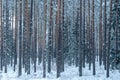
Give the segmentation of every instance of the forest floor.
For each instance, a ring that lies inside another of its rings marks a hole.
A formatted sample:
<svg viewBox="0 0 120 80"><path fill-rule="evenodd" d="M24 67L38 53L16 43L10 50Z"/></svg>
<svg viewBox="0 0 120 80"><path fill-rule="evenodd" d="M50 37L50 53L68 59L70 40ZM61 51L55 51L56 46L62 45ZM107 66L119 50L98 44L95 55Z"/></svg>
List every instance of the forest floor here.
<svg viewBox="0 0 120 80"><path fill-rule="evenodd" d="M55 64L52 65L52 71L49 75L49 73L46 74L46 78L42 78L42 65L37 66L37 71L38 72L34 73L32 70L30 76L29 74L28 76L27 74L23 72L22 75L23 76L18 77L17 74L19 72L15 71L17 72L13 72L13 67L12 69L9 65L8 68L8 73L5 73L1 72L0 75L0 80L120 80L120 71L114 70L110 70L110 77L108 78L106 78L106 71L105 71L103 66L99 66L99 65L96 61L96 74L94 77L92 74L92 69L90 70L88 70L88 64L86 64L86 68L83 68L83 76L81 77L77 76L79 75L78 68L74 67L76 66L71 66L65 65L65 72L61 73L61 77L60 78L56 78L56 71ZM33 71L33 67L31 67L31 71L32 69ZM24 72L24 69L23 70Z"/></svg>

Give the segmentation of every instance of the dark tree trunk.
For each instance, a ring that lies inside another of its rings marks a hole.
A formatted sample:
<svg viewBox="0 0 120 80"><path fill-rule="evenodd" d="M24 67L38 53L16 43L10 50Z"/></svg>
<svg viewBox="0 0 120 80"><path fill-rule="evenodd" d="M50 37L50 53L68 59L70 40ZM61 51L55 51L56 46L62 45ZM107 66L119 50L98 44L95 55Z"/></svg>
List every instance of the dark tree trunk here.
<svg viewBox="0 0 120 80"><path fill-rule="evenodd" d="M82 76L82 70L83 58L83 52L82 45L83 47L82 42L82 0L80 0L80 23L79 28L80 26L79 35L80 33L79 44L80 42L79 46L80 44L79 53L79 76Z"/></svg>
<svg viewBox="0 0 120 80"><path fill-rule="evenodd" d="M103 47L102 43L103 45L103 41L102 37L103 39L102 32L103 34L102 29L102 0L100 0L100 14L99 19L100 17L99 24L99 64L102 65L102 54L103 50L102 45Z"/></svg>
<svg viewBox="0 0 120 80"><path fill-rule="evenodd" d="M43 76L45 79L46 75L46 24L47 12L47 4L46 6L47 0L44 0L44 38L43 39L44 41L43 46L44 44L43 49Z"/></svg>
<svg viewBox="0 0 120 80"><path fill-rule="evenodd" d="M106 0L103 2L105 3L104 8L104 44L103 45L104 49L102 50L104 50L103 55L104 53L103 58L104 69L106 70L106 44L107 46L106 42L107 38L106 39L107 27L106 29L107 25L107 21L106 10Z"/></svg>
<svg viewBox="0 0 120 80"><path fill-rule="evenodd" d="M58 6L57 19L57 25L56 23L57 29L57 33L58 31L57 38L57 46L56 57L57 71L57 78L60 77L61 67L61 28L60 24L61 10L61 0L58 0Z"/></svg>
<svg viewBox="0 0 120 80"><path fill-rule="evenodd" d="M95 44L94 37L95 37L94 24L94 8L95 4L94 6L94 0L92 0L92 27L91 25L92 29L92 48L93 60L92 58L93 62L93 75L95 75L96 74L95 69L95 56L96 58L95 50L95 46L94 48Z"/></svg>
<svg viewBox="0 0 120 80"><path fill-rule="evenodd" d="M22 0L20 0L19 3L20 7L20 11L19 22L19 63L18 76L21 76L22 74L22 60L21 62L22 58L22 53L23 55L22 50Z"/></svg>
<svg viewBox="0 0 120 80"><path fill-rule="evenodd" d="M85 42L85 34L86 36L85 30L85 26L86 28L85 23L85 15L86 17L85 10L86 12L85 5L86 1L84 0L83 3L83 9L84 7L83 12L83 66L85 69L85 57L86 55L85 51L86 53Z"/></svg>
<svg viewBox="0 0 120 80"><path fill-rule="evenodd" d="M49 31L48 36L49 34L48 39L48 48L49 46L48 51L48 73L52 72L51 71L51 64L52 52L52 46L53 48L52 43L52 18L53 12L52 11L53 5L52 4L52 0L50 0L50 16L49 27Z"/></svg>
<svg viewBox="0 0 120 80"><path fill-rule="evenodd" d="M0 24L1 23L0 29L1 27L1 45L0 58L0 64L1 62L0 66L0 69L2 72L3 68L3 15L2 17L3 12L2 7L3 9L2 4L2 0L0 0L0 17L1 15L0 22L1 20Z"/></svg>
<svg viewBox="0 0 120 80"><path fill-rule="evenodd" d="M109 59L110 61L110 51L111 39L110 41L111 37L111 16L112 12L111 14L112 10L112 0L110 0L110 18L109 23L108 36L108 50L107 57L107 61L106 68L107 66L106 71L106 76L109 77L109 72L110 64Z"/></svg>

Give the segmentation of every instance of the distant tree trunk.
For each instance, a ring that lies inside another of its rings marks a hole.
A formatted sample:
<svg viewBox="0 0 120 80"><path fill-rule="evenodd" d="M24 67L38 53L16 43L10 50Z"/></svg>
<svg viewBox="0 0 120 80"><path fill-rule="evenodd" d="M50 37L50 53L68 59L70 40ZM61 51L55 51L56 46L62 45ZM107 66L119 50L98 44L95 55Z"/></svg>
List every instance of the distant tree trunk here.
<svg viewBox="0 0 120 80"><path fill-rule="evenodd" d="M48 48L49 46L48 51L48 71L50 74L51 70L51 64L52 52L52 46L53 48L52 43L52 18L53 12L52 11L53 5L52 4L52 0L50 0L50 16L49 27L49 31L48 36L49 34L48 39Z"/></svg>
<svg viewBox="0 0 120 80"><path fill-rule="evenodd" d="M88 34L89 38L89 42L88 46L89 44L88 48L89 54L88 56L89 60L88 58L89 62L89 71L91 68L91 63L92 59L91 55L92 57L91 53L92 55L91 50L91 16L90 18L91 15L90 6L91 8L90 4L90 0L88 0L88 24L89 30L88 28L89 33L88 31L89 36Z"/></svg>
<svg viewBox="0 0 120 80"><path fill-rule="evenodd" d="M103 45L103 41L102 37L103 39L102 32L102 0L100 0L100 10L99 23L99 63L101 66L102 62L102 51L103 53L102 49L103 51L102 45L103 47L102 43Z"/></svg>
<svg viewBox="0 0 120 80"><path fill-rule="evenodd" d="M47 0L44 0L44 29L43 27L44 31L44 35L43 40L44 40L43 47L43 76L45 79L46 75L46 23L47 11Z"/></svg>
<svg viewBox="0 0 120 80"><path fill-rule="evenodd" d="M31 1L30 6L30 46L31 44L30 49L30 53L31 63L33 63L35 61L33 60L34 56L33 57L34 52L33 47L34 47L33 42L33 38L34 36L33 31L34 33L34 29L33 25L34 27L33 21L34 23L33 16L33 11L34 11L33 7L34 3L33 0L29 0Z"/></svg>
<svg viewBox="0 0 120 80"><path fill-rule="evenodd" d="M61 15L60 17L61 13L61 0L58 0L58 7L57 11L58 9L57 16L57 22L56 27L57 25L56 29L57 27L57 34L58 32L57 37L58 35L57 40L57 52L56 50L57 54L56 52L56 57L57 71L57 78L60 77L61 67L61 32L60 19Z"/></svg>
<svg viewBox="0 0 120 80"><path fill-rule="evenodd" d="M83 9L84 7L83 12L83 66L85 69L85 59L86 53L85 40L86 33L85 32L85 26L86 28L85 23L85 19L86 13L85 15L86 11L85 7L86 8L85 2L86 4L86 0L84 0L83 3Z"/></svg>
<svg viewBox="0 0 120 80"><path fill-rule="evenodd" d="M38 40L38 45L39 43L38 48L38 64L40 64L42 60L42 22L40 18L40 7L37 9L39 9L38 14L39 12L39 19L38 20L39 24L38 29L39 29L38 34L39 35Z"/></svg>
<svg viewBox="0 0 120 80"><path fill-rule="evenodd" d="M34 72L36 72L36 63L37 53L36 49L37 51L37 16L36 18L37 13L36 15L37 11L36 9L37 9L36 5L36 1L34 1L34 24L33 29L34 27L33 32L33 56L34 68Z"/></svg>
<svg viewBox="0 0 120 80"><path fill-rule="evenodd" d="M94 8L95 4L94 6L94 0L92 0L92 27L91 25L92 29L92 48L93 60L92 58L93 62L93 75L95 75L96 74L95 69L95 58L96 56L95 51L95 47L93 46L95 46L94 42L95 44L94 39L95 35L94 26Z"/></svg>
<svg viewBox="0 0 120 80"><path fill-rule="evenodd" d="M15 0L15 47L14 60L14 70L15 72L17 61L17 57L18 51L17 53L18 43L18 12L17 8L18 10L17 5L17 0Z"/></svg>
<svg viewBox="0 0 120 80"><path fill-rule="evenodd" d="M11 44L9 45L13 45L11 47L11 61L10 59L11 63L11 68L13 66L13 62L14 54L15 53L14 50L15 46L14 48L14 15L15 17L14 10L15 12L14 6L12 6L12 10L11 15L12 13L11 18L11 34L10 32L11 38L10 36L11 40ZM14 2L13 5L15 4Z"/></svg>
<svg viewBox="0 0 120 80"><path fill-rule="evenodd" d="M20 0L19 3L20 7L19 5L20 9L20 13L19 20L19 63L18 76L21 76L22 72L22 60L21 62L22 58L21 60L22 56L22 0Z"/></svg>
<svg viewBox="0 0 120 80"><path fill-rule="evenodd" d="M104 68L106 71L106 41L107 37L106 39L107 27L106 29L107 25L107 21L106 10L106 0L104 0L105 5L104 6L104 41L103 48L104 46L103 52L104 56L103 54L103 60Z"/></svg>
<svg viewBox="0 0 120 80"><path fill-rule="evenodd" d="M61 42L62 40L61 44L62 42L61 46L62 44L61 51L62 49L61 54L61 59L62 57L61 62L61 70L63 73L64 69L64 53L65 55L64 50L64 40L63 42L64 38L63 39L64 35L64 25L65 27L64 22L64 0L61 0L61 18L62 16L61 21Z"/></svg>
<svg viewBox="0 0 120 80"><path fill-rule="evenodd" d="M110 49L111 39L110 41L111 37L111 18L112 12L111 14L112 10L112 0L110 0L110 13L109 17L110 15L109 20L110 18L109 22L108 35L108 50L107 57L107 61L106 68L107 66L106 70L107 72L106 71L106 76L109 77L109 73L110 63L109 61L110 57Z"/></svg>
<svg viewBox="0 0 120 80"><path fill-rule="evenodd" d="M9 7L8 3L8 0L6 0L6 22L5 20L6 23L4 29L4 52L5 58L3 59L5 59L4 63L5 69L5 73L7 73L7 65L9 61L8 62L9 58L8 56L9 54L7 49L10 47L6 45L8 45L8 39L9 35L8 37L9 31L8 33L9 29L9 10L8 5Z"/></svg>
<svg viewBox="0 0 120 80"><path fill-rule="evenodd" d="M0 56L0 62L1 60L0 64L1 62L0 67L1 72L3 69L3 19L2 12L3 14L2 5L2 0L0 0L0 22L1 26L0 24L1 32L1 41L0 46L1 44L1 48L0 51L1 49Z"/></svg>
<svg viewBox="0 0 120 80"><path fill-rule="evenodd" d="M30 74L30 26L29 28L30 24L30 20L29 22L30 18L29 20L30 16L29 11L30 11L29 0L25 0L24 3L24 18L25 16L24 21L25 19L24 26L25 24L24 30L25 28L24 36L25 44L24 42L25 46L23 47L25 47L24 51L25 61L25 72L26 70L27 74Z"/></svg>
<svg viewBox="0 0 120 80"><path fill-rule="evenodd" d="M80 44L79 53L79 76L82 76L82 70L83 58L83 52L82 45L83 47L82 42L82 0L80 0L80 23L79 28L80 26L79 35L80 33L79 44L80 42L79 46Z"/></svg>
<svg viewBox="0 0 120 80"><path fill-rule="evenodd" d="M75 62L77 68L78 66L78 64L79 60L78 62L79 58L78 56L79 52L79 22L78 24L79 20L79 8L77 8L77 14L76 18L77 16L76 21L76 43L77 41L76 46L77 50L76 51L76 55L75 53L76 57L76 62L75 60L76 64Z"/></svg>

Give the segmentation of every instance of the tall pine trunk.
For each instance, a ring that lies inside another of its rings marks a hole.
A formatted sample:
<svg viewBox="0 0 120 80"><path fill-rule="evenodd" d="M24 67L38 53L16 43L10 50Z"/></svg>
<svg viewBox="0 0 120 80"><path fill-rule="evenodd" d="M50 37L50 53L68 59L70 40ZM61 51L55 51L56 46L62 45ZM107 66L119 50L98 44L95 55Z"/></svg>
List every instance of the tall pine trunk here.
<svg viewBox="0 0 120 80"><path fill-rule="evenodd" d="M102 37L103 39L102 32L103 34L102 27L102 0L100 0L100 10L99 23L99 64L102 65L102 54L103 50L102 45L103 47L102 43L103 45L103 41Z"/></svg>
<svg viewBox="0 0 120 80"><path fill-rule="evenodd" d="M79 35L80 33L79 37L80 35L79 42L80 47L79 50L79 76L82 76L82 70L83 58L83 52L82 45L83 47L82 42L82 0L80 0L80 23L79 28L80 26Z"/></svg>
<svg viewBox="0 0 120 80"><path fill-rule="evenodd" d="M104 0L104 4L105 2L104 7L104 23L103 21L104 25L103 23L104 27L103 25L104 29L104 42L103 46L104 50L103 48L103 55L104 53L103 57L103 61L105 71L106 69L106 44L107 46L106 42L107 38L106 39L107 30L106 26L107 28L107 22L106 9L106 0Z"/></svg>
<svg viewBox="0 0 120 80"><path fill-rule="evenodd" d="M109 14L110 18L109 16L109 22L108 35L108 49L107 58L106 71L106 76L109 77L109 73L110 63L109 59L110 61L110 50L111 46L110 48L111 44L111 39L110 41L111 37L111 21L112 9L112 0L110 0L110 16Z"/></svg>
<svg viewBox="0 0 120 80"><path fill-rule="evenodd" d="M52 47L52 25L53 27L52 22L52 18L53 14L52 10L53 6L52 4L52 0L50 0L50 16L49 27L49 31L48 36L49 34L48 39L48 48L49 46L48 51L48 71L50 74L51 70L51 64L52 52L53 52L52 49L53 45Z"/></svg>
<svg viewBox="0 0 120 80"><path fill-rule="evenodd" d="M21 60L22 56L22 0L19 0L20 9L18 10L20 10L19 23L19 63L18 76L21 76L22 72L22 60L21 62L22 58Z"/></svg>
<svg viewBox="0 0 120 80"><path fill-rule="evenodd" d="M93 75L97 74L96 73L95 68L95 56L96 58L95 50L95 46L94 48L95 44L94 38L95 40L94 36L95 37L94 24L94 8L95 4L94 6L94 0L92 0L92 25L91 23L92 27L91 25L92 29L92 50L93 60L92 58L93 62Z"/></svg>
<svg viewBox="0 0 120 80"><path fill-rule="evenodd" d="M58 6L57 11L58 9L57 16L57 25L56 23L57 33L58 33L57 36L58 36L57 39L57 46L56 57L57 71L57 78L60 77L61 67L61 28L60 24L61 12L61 0L58 0Z"/></svg>
<svg viewBox="0 0 120 80"><path fill-rule="evenodd" d="M45 79L46 75L46 24L47 12L47 0L44 0L44 29L43 27L44 31L44 35L43 40L44 40L43 47L43 76Z"/></svg>

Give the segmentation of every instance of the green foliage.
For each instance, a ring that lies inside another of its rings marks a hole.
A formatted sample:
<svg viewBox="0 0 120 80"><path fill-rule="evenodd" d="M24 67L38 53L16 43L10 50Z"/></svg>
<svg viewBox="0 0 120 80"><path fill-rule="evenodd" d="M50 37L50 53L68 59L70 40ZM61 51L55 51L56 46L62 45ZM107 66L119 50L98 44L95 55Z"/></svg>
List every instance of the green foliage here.
<svg viewBox="0 0 120 80"><path fill-rule="evenodd" d="M120 1L118 0L113 0L113 4L112 13L112 28L114 32L112 33L111 40L111 48L112 46L111 51L110 60L112 68L119 69L120 69L120 44L119 46L120 42ZM118 32L117 35L118 33L117 39L118 43L116 44L115 45L116 41L116 28L118 25L118 30L117 28ZM118 45L118 49L116 51L116 45ZM116 23L118 20L118 24Z"/></svg>

